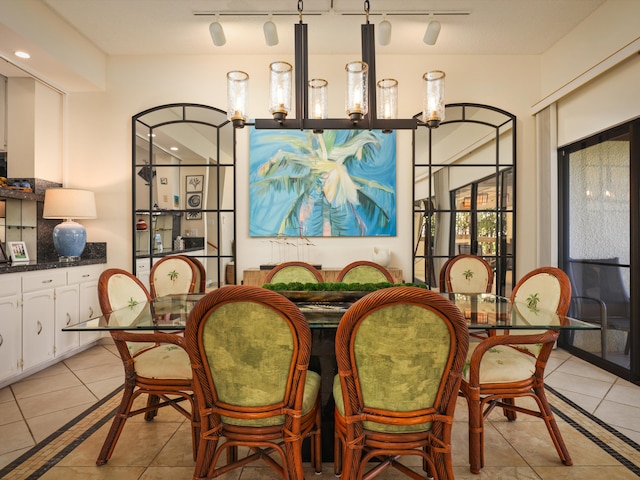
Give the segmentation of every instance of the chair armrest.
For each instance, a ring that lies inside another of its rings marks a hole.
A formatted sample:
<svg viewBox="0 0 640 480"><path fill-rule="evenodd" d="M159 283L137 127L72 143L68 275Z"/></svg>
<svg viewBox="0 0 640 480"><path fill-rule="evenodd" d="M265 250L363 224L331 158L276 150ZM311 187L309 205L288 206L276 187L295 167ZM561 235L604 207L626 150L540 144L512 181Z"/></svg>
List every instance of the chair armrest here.
<svg viewBox="0 0 640 480"><path fill-rule="evenodd" d="M580 302L574 302L574 300L585 300L596 303L599 307L600 317L600 324L604 330L607 328L608 322L607 307L605 302L599 299L594 297L584 296L575 296L571 298L571 303L577 305L577 309L580 310ZM582 320L591 323L587 320Z"/></svg>

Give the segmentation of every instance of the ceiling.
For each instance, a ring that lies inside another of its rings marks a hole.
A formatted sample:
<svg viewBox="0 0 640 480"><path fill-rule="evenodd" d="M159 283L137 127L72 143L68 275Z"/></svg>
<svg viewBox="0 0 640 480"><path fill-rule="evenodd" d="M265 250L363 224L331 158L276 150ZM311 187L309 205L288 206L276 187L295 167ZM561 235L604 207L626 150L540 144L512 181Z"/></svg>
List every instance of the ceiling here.
<svg viewBox="0 0 640 480"><path fill-rule="evenodd" d="M309 52L313 54L348 54L360 52L360 24L365 23L364 2L360 0L230 0L41 0L107 55L202 54L293 54L293 24L298 21L298 4L303 3L303 21L309 25ZM497 54L534 55L543 53L602 5L607 0L401 0L370 0L370 22L378 25L384 12L393 26L390 46L378 47L378 54ZM430 14L434 12L442 27L436 46L428 46L421 42ZM274 14L272 19L278 28L280 44L271 48L265 45L262 26L270 12ZM214 12L221 14L219 21L224 26L227 42L223 47L214 47L208 29L209 24L215 20ZM211 15L195 15L204 12Z"/></svg>

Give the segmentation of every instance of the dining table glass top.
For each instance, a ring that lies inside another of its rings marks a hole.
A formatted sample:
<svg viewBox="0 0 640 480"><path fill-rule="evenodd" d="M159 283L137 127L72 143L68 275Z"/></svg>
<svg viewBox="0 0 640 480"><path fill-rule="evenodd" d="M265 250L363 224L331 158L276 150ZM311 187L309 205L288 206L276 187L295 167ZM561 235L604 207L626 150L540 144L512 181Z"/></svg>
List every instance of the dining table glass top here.
<svg viewBox="0 0 640 480"><path fill-rule="evenodd" d="M486 293L479 294L439 293L455 304L463 314L470 330L499 330L504 329L537 330L555 329L562 330L598 330L600 326L539 309L524 303L512 303L508 298ZM196 303L202 298L205 294L185 294L159 297L148 302L135 303L121 309L63 328L62 331L135 330L150 330L177 331L185 329L189 314ZM341 318L351 304L347 302L295 302L307 319L311 328L337 328Z"/></svg>

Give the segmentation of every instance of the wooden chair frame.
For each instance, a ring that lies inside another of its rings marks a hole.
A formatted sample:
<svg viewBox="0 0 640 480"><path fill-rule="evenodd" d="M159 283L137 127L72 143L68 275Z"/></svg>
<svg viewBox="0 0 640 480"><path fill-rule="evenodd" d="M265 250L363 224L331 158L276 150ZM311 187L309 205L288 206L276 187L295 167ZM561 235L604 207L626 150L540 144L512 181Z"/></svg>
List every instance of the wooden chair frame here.
<svg viewBox="0 0 640 480"><path fill-rule="evenodd" d="M413 479L433 478L442 480L454 478L451 451L451 432L458 390L468 347L468 331L466 322L458 308L439 294L415 287L394 287L370 293L352 305L342 318L336 334L336 355L340 382L344 403L344 416L335 408L335 473L345 480L372 478L391 466ZM443 319L449 329L451 342L447 364L442 375L434 404L415 411L393 411L366 407L362 396L361 383L354 354L354 340L356 332L368 314L382 308L400 304L416 305L434 312ZM385 433L368 430L364 427L364 420L390 425L412 425L432 421L432 428L428 431L405 433ZM403 455L421 456L426 477L419 474L396 460ZM369 460L377 460L372 469L365 473Z"/></svg>
<svg viewBox="0 0 640 480"><path fill-rule="evenodd" d="M150 271L149 281L151 293L151 297L155 298L159 296L157 290L154 276L157 270L163 266L165 262L179 260L183 261L190 269L192 277L187 291L177 291L173 293L193 293L196 287L196 282L200 275L200 273L195 263L187 257L182 255L172 255L170 256L164 257L154 263Z"/></svg>
<svg viewBox="0 0 640 480"><path fill-rule="evenodd" d="M458 261L473 260L486 269L487 273L487 283L483 292L459 292L462 293L490 293L492 289L494 277L493 270L486 260L478 256L470 254L460 254L447 261L443 267L444 271L444 279L446 286L446 291L455 293L458 291L453 288L451 277L451 270Z"/></svg>
<svg viewBox="0 0 640 480"><path fill-rule="evenodd" d="M281 295L258 287L241 285L222 287L208 294L196 304L189 317L185 336L192 365L197 402L202 423L194 478L201 479L216 477L253 461L261 459L287 480L304 480L302 457L302 442L307 437L311 438L312 463L316 472L321 473L321 410L319 393L312 409L304 415L302 409L304 389L311 349L311 332L305 317L293 303ZM263 405L255 407L232 405L219 400L202 337L204 328L211 313L221 306L232 302L255 303L277 311L290 326L294 345L286 391L283 401L272 405ZM265 427L234 425L224 422L223 417L245 420L263 419L281 415L285 416L284 424ZM250 447L250 455L238 459L237 448L244 445ZM215 468L223 452L227 452L227 461L225 465ZM276 462L270 455L274 451L281 456L281 463ZM227 441L219 442L224 437Z"/></svg>
<svg viewBox="0 0 640 480"><path fill-rule="evenodd" d="M351 263L345 266L339 273L337 277L337 282L343 282L345 277L352 269L360 267L368 267L376 270L383 274L387 281L391 283L394 282L392 274L383 266L372 261L360 260Z"/></svg>
<svg viewBox="0 0 640 480"><path fill-rule="evenodd" d="M185 258L196 266L197 274L196 279L194 287L194 293L205 293L206 289L207 274L206 269L203 263L199 259L184 255L186 256L180 256Z"/></svg>
<svg viewBox="0 0 640 480"><path fill-rule="evenodd" d="M304 262L296 261L291 261L289 262L284 262L277 265L272 269L268 273L265 278L265 283L270 283L275 275L282 270L292 267L301 267L306 269L310 271L314 276L318 282L323 282L324 280L322 273L312 265L308 263Z"/></svg>
<svg viewBox="0 0 640 480"><path fill-rule="evenodd" d="M151 333L140 333L127 331L111 330L110 332L122 360L125 374L123 395L96 462L97 466L106 464L111 457L127 419L143 413L146 421L151 421L157 414L159 408L170 406L190 420L192 427L193 455L195 460L199 433L199 422L193 396L192 380L182 379L159 379L143 377L137 374L134 363L135 356L163 344L174 344L184 349L186 345L183 336L155 331ZM108 289L109 279L115 275L125 275L146 294L147 301L151 300L148 292L140 280L125 270L112 268L105 270L99 278L98 291L99 302L104 315L108 316L112 309ZM132 356L128 347L129 342L149 343L150 345ZM146 406L133 410L133 404L138 396L148 394ZM179 404L184 401L190 404L189 411Z"/></svg>
<svg viewBox="0 0 640 480"><path fill-rule="evenodd" d="M546 396L544 386L544 373L547 362L559 334L558 330L549 330L541 333L511 335L506 330L504 335L492 336L481 341L473 351L469 364L469 378L468 382L463 379L460 388L461 394L467 399L469 414L469 455L470 469L472 473L479 473L484 465L484 421L495 407L501 407L509 421L514 421L518 412L541 418L545 424L562 463L566 465L573 464ZM535 371L531 376L520 381L499 383L480 383L480 369L483 356L496 347L502 345L511 347L535 359ZM571 287L569 279L563 271L554 267L540 267L528 273L516 285L511 295L512 303L516 297L518 290L532 277L545 274L555 276L560 286L560 296L556 311L557 315L566 316L571 300ZM515 405L515 399L520 397L529 397L534 399L540 411L538 411ZM518 346L535 345L541 344L541 348L537 356L528 350Z"/></svg>

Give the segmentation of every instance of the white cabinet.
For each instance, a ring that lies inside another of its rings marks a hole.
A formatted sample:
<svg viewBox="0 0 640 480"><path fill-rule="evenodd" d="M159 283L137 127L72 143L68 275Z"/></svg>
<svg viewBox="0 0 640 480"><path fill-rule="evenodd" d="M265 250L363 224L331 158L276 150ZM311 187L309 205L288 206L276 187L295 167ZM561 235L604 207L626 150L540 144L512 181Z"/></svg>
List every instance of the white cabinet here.
<svg viewBox="0 0 640 480"><path fill-rule="evenodd" d="M78 347L80 343L78 332L63 332L62 328L79 322L79 287L77 284L56 288L55 292L54 351L55 358L61 356Z"/></svg>
<svg viewBox="0 0 640 480"><path fill-rule="evenodd" d="M89 332L81 334L77 332L62 332L65 326L100 315L97 288L99 277L105 265L90 265L76 267L56 268L42 271L4 274L0 274L0 388L50 365L80 350L100 338L102 332Z"/></svg>
<svg viewBox="0 0 640 480"><path fill-rule="evenodd" d="M20 279L19 275L8 274L0 277L0 379L15 375L19 371L19 367L21 356L21 312L18 301L21 290Z"/></svg>
<svg viewBox="0 0 640 480"><path fill-rule="evenodd" d="M49 270L45 272L25 273L22 277L22 288L23 292L22 305L22 370L27 370L54 357L54 349L55 305L55 288L66 285L66 273L61 270Z"/></svg>
<svg viewBox="0 0 640 480"><path fill-rule="evenodd" d="M150 291L150 271L151 267L150 263L150 259L147 258L143 259L136 259L136 275L139 280L144 284L148 291Z"/></svg>

